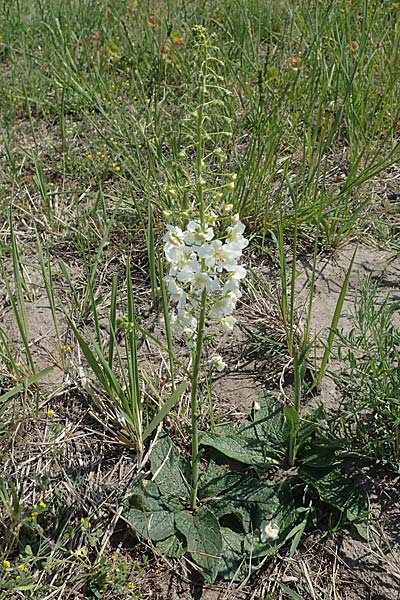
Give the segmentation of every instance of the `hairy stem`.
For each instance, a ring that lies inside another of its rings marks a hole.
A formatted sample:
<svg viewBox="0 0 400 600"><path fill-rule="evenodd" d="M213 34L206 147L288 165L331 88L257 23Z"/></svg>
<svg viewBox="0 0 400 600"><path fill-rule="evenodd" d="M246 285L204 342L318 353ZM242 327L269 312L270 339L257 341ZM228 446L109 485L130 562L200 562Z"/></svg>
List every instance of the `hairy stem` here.
<svg viewBox="0 0 400 600"><path fill-rule="evenodd" d="M198 420L199 416L198 409L198 385L201 362L202 349L204 334L204 330L206 311L206 290L202 291L200 314L198 324L196 348L193 353L193 366L191 386L191 418L192 448L191 471L191 508L194 510L197 504L197 496L199 473L199 451L198 428Z"/></svg>

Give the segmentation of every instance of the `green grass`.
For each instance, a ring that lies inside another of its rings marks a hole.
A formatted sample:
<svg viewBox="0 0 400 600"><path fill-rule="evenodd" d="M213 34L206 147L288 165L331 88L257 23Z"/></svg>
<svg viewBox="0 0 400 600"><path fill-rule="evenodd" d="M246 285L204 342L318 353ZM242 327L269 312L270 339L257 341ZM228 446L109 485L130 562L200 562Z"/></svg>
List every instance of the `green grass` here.
<svg viewBox="0 0 400 600"><path fill-rule="evenodd" d="M340 379L342 403L333 418L333 435L346 445L348 451L398 469L400 451L398 382L398 332L391 324L396 307L388 302L379 307L376 287L363 288L350 335L337 331L354 261L343 279L320 362L313 360L318 343L311 330L317 257L332 254L350 241L369 239L399 252L398 207L379 184L400 159L400 3L374 0L175 0L157 1L10 0L0 9L0 164L0 301L0 395L0 462L0 533L0 561L10 559L11 567L0 572L0 589L38 600L66 585L84 598L139 598L141 592L127 585L156 564L128 568L129 553L114 536L119 495L101 512L88 510L71 474L66 496L44 471L12 472L8 454L21 449L20 431L38 447L53 447L51 469L58 465L67 471L76 424L84 422L82 437L92 436L109 451L127 452L131 462L144 468L162 422L186 453L190 445L190 391L183 388L195 363L200 407L208 406L218 422L222 419L213 403L212 378L202 376L200 355L191 362L171 334L161 248L166 222L184 226L206 208L216 210L225 219L238 212L251 242L246 259L254 270L242 308L256 311L259 294L261 319L267 319L268 344L279 348L279 363L287 361L276 387L283 386L285 370L293 376L294 409L285 416L293 425L288 461L295 464L302 406L328 375ZM42 333L34 338L31 308L37 296L47 298L55 341L50 366L69 375L52 393L45 386L46 367L38 350ZM300 256L308 256L312 269L304 323L300 320L296 289ZM302 569L301 583L289 593L277 591L277 598L315 593ZM85 399L78 411L65 414L66 395ZM28 520L43 495L48 506L36 521ZM344 373L331 374L329 361L338 352ZM266 279L256 269L264 259L272 262L270 274ZM259 352L266 351L262 331L252 332ZM82 513L94 518L94 532L80 522ZM219 350L219 341L205 340L205 353ZM192 422L207 423L207 416L194 414ZM18 462L31 465L30 450ZM273 316L264 314L269 301L273 306ZM85 449L83 463L94 457ZM18 575L17 564L27 565ZM206 42L200 42L202 25ZM48 545L57 536L55 549Z"/></svg>
<svg viewBox="0 0 400 600"><path fill-rule="evenodd" d="M52 192L48 180L64 191L96 189L102 180L112 187L113 196L122 196L135 210L138 222L146 222L146 201L151 198L156 209L180 209L191 172L193 114L197 101L196 48L191 27L203 21L217 46L215 67L222 91L215 90L208 116L219 132L207 145L215 154L215 160L238 172L238 186L233 203L261 240L266 240L284 206L284 222L290 233L295 220L307 238L318 233L324 246L333 247L350 236L365 216L368 197L363 184L398 158L397 134L399 123L399 54L398 7L396 3L364 2L280 2L276 4L244 2L201 3L186 10L172 1L161 7L132 2L103 2L100 8L84 8L83 2L10 2L0 21L1 49L4 68L1 93L2 125L12 149L15 126L23 119L32 135L33 147L19 157L9 151L8 172L17 172L22 156L36 172L33 182L39 205L50 221ZM288 174L298 194L299 204L295 212L282 179L282 170ZM51 130L51 140L42 139L46 124Z"/></svg>
<svg viewBox="0 0 400 600"><path fill-rule="evenodd" d="M400 380L399 353L400 331L394 320L399 308L398 302L392 302L387 298L379 298L379 283L367 279L360 293L355 312L354 327L347 336L341 336L338 352L341 359L347 367L338 378L338 382L343 388L343 400L334 422L340 426L340 431L354 450L362 456L373 457L384 464L392 464L397 471L400 465L400 404L398 391Z"/></svg>

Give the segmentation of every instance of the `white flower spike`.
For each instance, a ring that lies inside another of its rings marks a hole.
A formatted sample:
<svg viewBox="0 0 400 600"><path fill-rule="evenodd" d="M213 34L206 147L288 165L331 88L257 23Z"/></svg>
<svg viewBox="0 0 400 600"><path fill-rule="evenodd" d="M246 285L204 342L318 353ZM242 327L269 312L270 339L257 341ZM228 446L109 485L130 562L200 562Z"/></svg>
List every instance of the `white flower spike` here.
<svg viewBox="0 0 400 600"><path fill-rule="evenodd" d="M167 225L167 231L163 238L164 244L164 252L169 268L165 281L168 293L175 308L171 316L171 324L175 335L184 337L188 346L192 348L196 345L197 331L197 323L203 290L207 293L207 308L206 321L215 320L221 331L231 332L236 322L233 313L242 294L240 290L241 281L246 277L246 270L240 263L243 249L248 245L248 241L243 235L245 227L236 217L219 239L214 239L214 228L207 224L203 226L198 222L193 220L188 223L185 230L173 225Z"/></svg>

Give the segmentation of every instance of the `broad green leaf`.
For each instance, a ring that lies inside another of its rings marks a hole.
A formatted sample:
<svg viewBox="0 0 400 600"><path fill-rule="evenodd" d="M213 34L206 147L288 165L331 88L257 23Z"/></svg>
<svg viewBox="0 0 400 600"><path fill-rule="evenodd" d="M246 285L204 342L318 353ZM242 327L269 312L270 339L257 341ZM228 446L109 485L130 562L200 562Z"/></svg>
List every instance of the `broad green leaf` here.
<svg viewBox="0 0 400 600"><path fill-rule="evenodd" d="M250 496L255 508L253 520L254 530L245 536L244 548L255 558L272 555L276 552L278 548L284 544L288 536L292 530L297 517L292 494L290 483L284 482L281 484L269 484L269 486L260 482L260 486L265 488L256 490ZM273 524L279 527L279 535L276 540L268 539L263 544L260 539L260 526L262 521L272 521Z"/></svg>
<svg viewBox="0 0 400 600"><path fill-rule="evenodd" d="M294 521L295 515L293 499L289 484L262 482L252 476L235 473L227 473L208 482L201 490L201 496L212 509L219 519L227 515L232 515L242 524L243 530L247 532L259 526L262 520L274 520L285 529Z"/></svg>
<svg viewBox="0 0 400 600"><path fill-rule="evenodd" d="M289 432L287 424L284 417L283 410L284 406L279 400L264 392L261 396L259 402L261 408L254 413L254 422L241 430L245 435L249 435L253 429L257 438L277 449L282 448L285 453L286 449L286 444Z"/></svg>
<svg viewBox="0 0 400 600"><path fill-rule="evenodd" d="M339 471L335 469L318 469L303 467L299 470L299 476L307 483L314 488L322 502L329 504L345 514L351 523L366 523L368 519L368 508L365 496L361 492L350 479L346 477Z"/></svg>
<svg viewBox="0 0 400 600"><path fill-rule="evenodd" d="M162 540L174 534L175 530L174 523L174 514L169 510L161 510L150 512L143 511L133 508L131 508L124 511L123 516L126 521L134 530L137 535L155 542Z"/></svg>
<svg viewBox="0 0 400 600"><path fill-rule="evenodd" d="M227 457L242 463L258 467L264 469L268 466L280 463L276 456L263 449L263 445L257 439L245 437L238 432L234 435L230 436L224 436L217 434L206 433L201 435L200 442L203 446L208 446L221 453Z"/></svg>
<svg viewBox="0 0 400 600"><path fill-rule="evenodd" d="M165 433L160 436L151 453L150 457L151 471L153 475L153 479L164 494L169 495L173 494L179 497L188 497L188 487L185 481L185 476L186 464L184 460L180 455L179 451L168 436Z"/></svg>
<svg viewBox="0 0 400 600"><path fill-rule="evenodd" d="M222 541L222 563L220 566L218 575L227 580L237 580L242 578L245 570L247 570L246 557L243 551L243 534L235 532L230 529L225 527L221 527Z"/></svg>
<svg viewBox="0 0 400 600"><path fill-rule="evenodd" d="M222 537L220 527L218 521L212 511L202 506L198 511L193 514L187 511L183 511L175 515L175 526L185 537L187 541L187 550L196 564L200 567L201 573L206 582L214 583L221 564L222 544Z"/></svg>
<svg viewBox="0 0 400 600"><path fill-rule="evenodd" d="M251 513L254 508L252 504L242 501L242 491L246 488L248 480L255 481L255 479L236 473L225 473L214 478L201 488L200 493L200 497L206 501L219 520L225 516L232 515L242 526L245 532L249 531L251 520Z"/></svg>
<svg viewBox="0 0 400 600"><path fill-rule="evenodd" d="M326 439L318 440L309 440L301 449L297 457L299 462L300 462L304 465L311 467L330 467L340 463L340 450L342 450L343 443L339 440L332 440Z"/></svg>
<svg viewBox="0 0 400 600"><path fill-rule="evenodd" d="M138 535L154 541L158 541L167 538L175 533L174 520L174 512L168 504L168 499L162 495L157 485L152 482L144 481L140 491L134 493L125 504L122 516ZM177 500L175 509L180 510L182 507Z"/></svg>
<svg viewBox="0 0 400 600"><path fill-rule="evenodd" d="M179 558L185 553L185 549L181 540L175 534L165 539L157 542L157 550L164 556L171 558Z"/></svg>

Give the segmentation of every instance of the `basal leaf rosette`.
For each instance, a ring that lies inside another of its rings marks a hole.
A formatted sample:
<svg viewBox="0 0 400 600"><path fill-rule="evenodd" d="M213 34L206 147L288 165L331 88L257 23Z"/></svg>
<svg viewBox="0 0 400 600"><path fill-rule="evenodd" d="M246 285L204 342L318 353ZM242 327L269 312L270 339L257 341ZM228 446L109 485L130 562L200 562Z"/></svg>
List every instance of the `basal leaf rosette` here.
<svg viewBox="0 0 400 600"><path fill-rule="evenodd" d="M205 290L207 297L207 310L206 317L207 323L217 325L220 331L229 332L233 330L236 320L233 314L242 295L240 288L241 281L246 277L246 270L240 262L244 248L248 246L248 240L243 236L245 227L236 215L230 225L217 237L213 227L193 220L189 221L184 231L179 226L167 225L167 231L164 237L164 253L169 269L165 281L173 307L171 318L171 326L174 334L178 337L184 338L189 348L195 348L196 342L198 320L202 296Z"/></svg>

